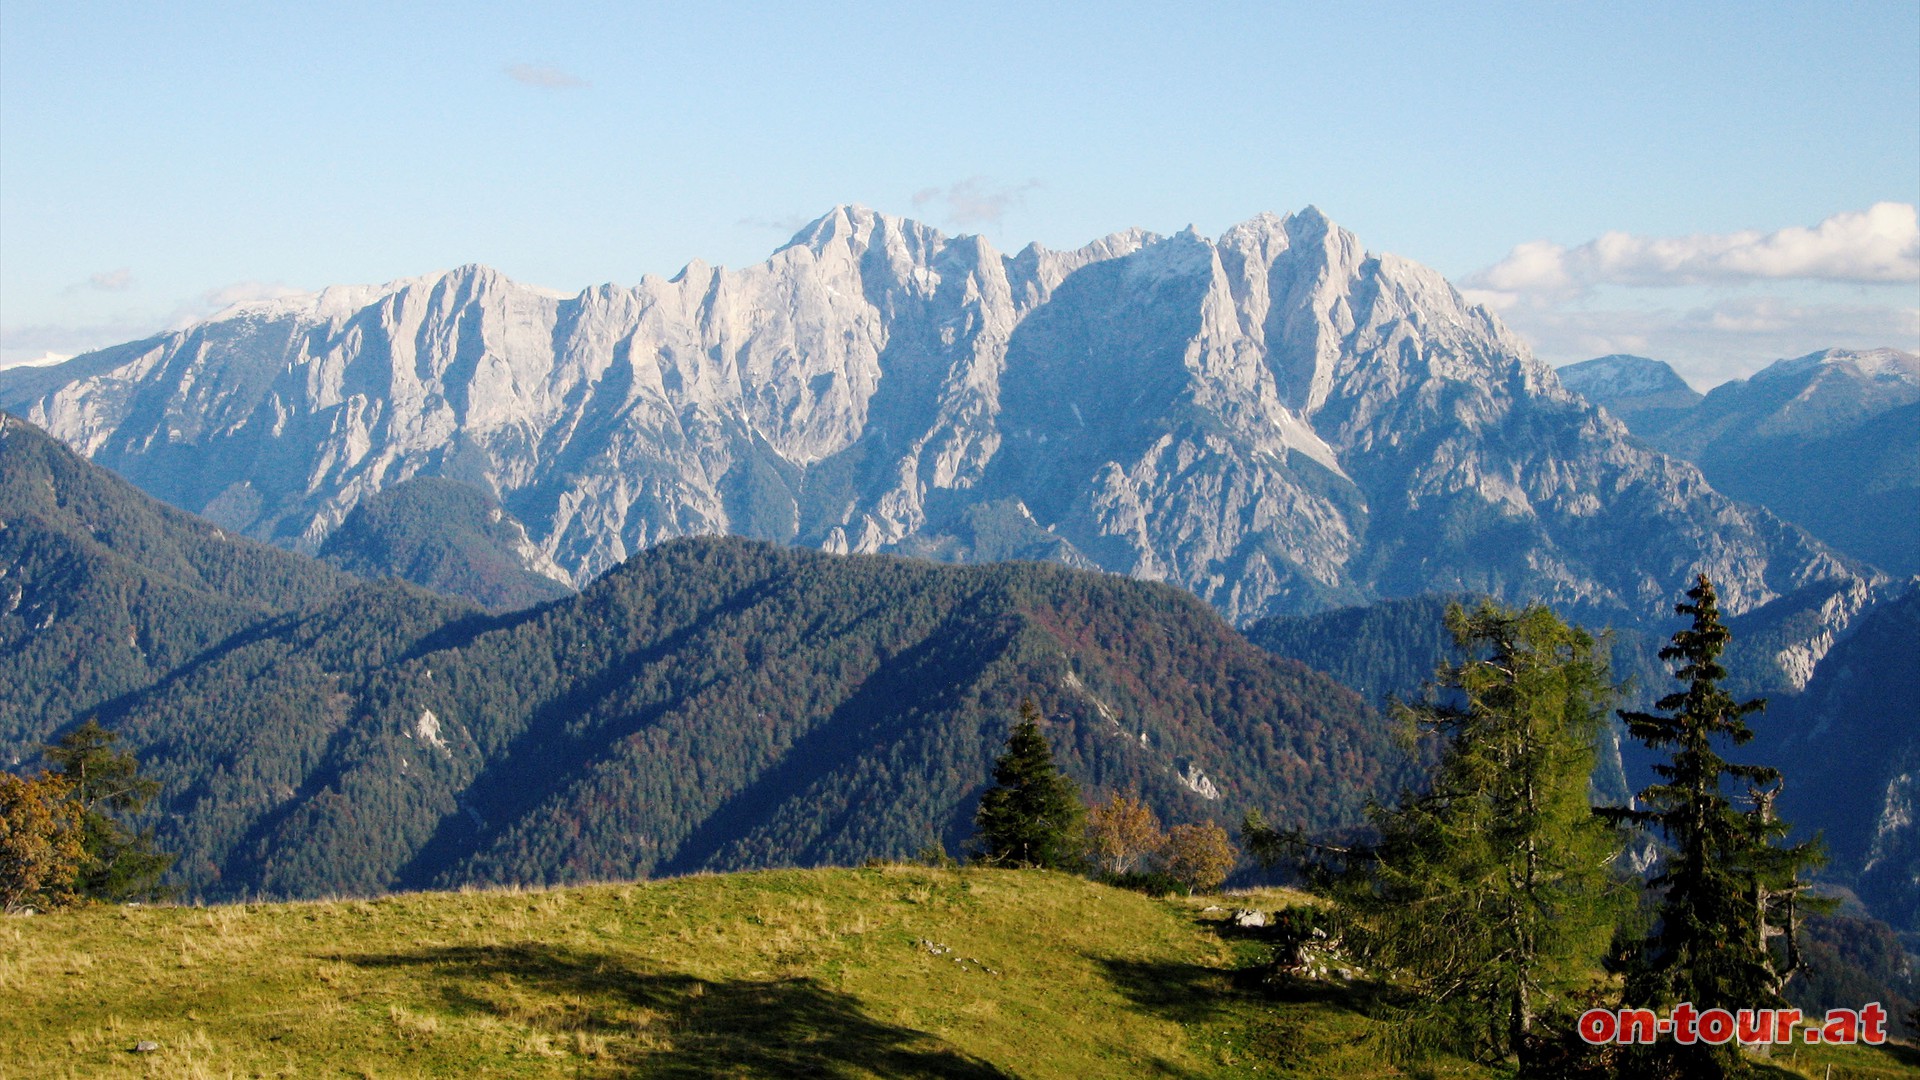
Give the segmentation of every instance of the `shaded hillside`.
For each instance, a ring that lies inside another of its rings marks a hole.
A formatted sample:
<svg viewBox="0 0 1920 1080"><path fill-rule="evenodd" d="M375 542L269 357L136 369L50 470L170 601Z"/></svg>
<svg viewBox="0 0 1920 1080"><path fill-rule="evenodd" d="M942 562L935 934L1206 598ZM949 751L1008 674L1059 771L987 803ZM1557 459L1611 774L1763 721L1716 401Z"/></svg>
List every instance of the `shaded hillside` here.
<svg viewBox="0 0 1920 1080"><path fill-rule="evenodd" d="M1259 621L1247 630L1248 639L1264 648L1327 672L1344 685L1356 688L1380 708L1389 708L1393 700L1421 701L1438 667L1459 658L1444 619L1452 603L1471 605L1478 599L1470 596L1426 595L1328 611L1310 616L1284 616ZM1666 669L1655 655L1659 646L1640 630L1594 630L1605 641L1613 678L1623 691L1615 706L1642 707L1665 691ZM1651 757L1635 743L1622 741L1618 723L1607 727L1596 761L1592 792L1605 802L1624 802L1629 792L1646 782Z"/></svg>
<svg viewBox="0 0 1920 1080"><path fill-rule="evenodd" d="M237 536L155 501L22 420L0 412L0 765L17 764L62 724L102 702L148 685L208 648L262 619L339 590L352 579L314 561Z"/></svg>
<svg viewBox="0 0 1920 1080"><path fill-rule="evenodd" d="M521 609L572 594L563 583L530 567L538 559L522 527L484 490L459 481L432 477L418 477L387 488L360 503L318 551L323 560L364 578L397 577L434 591L466 599L490 611L502 612Z"/></svg>
<svg viewBox="0 0 1920 1080"><path fill-rule="evenodd" d="M1906 931L1920 930L1920 780L1920 656L1920 591L1873 607L1861 620L1854 634L1836 644L1817 667L1803 695L1774 699L1755 722L1757 754L1787 770L1787 784L1779 800L1784 817L1806 833L1823 832L1832 857L1828 874L1851 885L1874 914Z"/></svg>
<svg viewBox="0 0 1920 1080"><path fill-rule="evenodd" d="M1820 878L1854 889L1873 914L1904 930L1920 930L1920 832L1912 824L1920 818L1920 663L1920 591L1867 607L1853 628L1818 659L1806 657L1802 691L1776 666L1780 642L1798 639L1803 630L1768 619L1772 608L1729 621L1733 641L1722 660L1730 673L1725 685L1740 698L1765 697L1769 706L1751 721L1759 737L1748 746L1722 749L1730 760L1774 766L1787 778L1778 808L1802 837L1823 834L1832 858ZM1428 596L1297 617L1264 620L1249 629L1248 638L1282 655L1321 667L1382 703L1388 697L1415 698L1436 665L1453 657L1453 645L1442 624L1449 597ZM1629 628L1612 633L1611 660L1615 679L1628 682L1620 707L1645 709L1680 686L1657 654L1667 639ZM1613 799L1652 782L1651 765L1667 756L1619 735L1617 729L1596 770L1595 791ZM1685 623L1671 614L1655 625L1667 633Z"/></svg>
<svg viewBox="0 0 1920 1080"><path fill-rule="evenodd" d="M1248 807L1314 828L1354 820L1366 799L1400 783L1399 756L1380 716L1335 681L1250 645L1190 593L1041 563L958 568L887 557L843 557L726 538L673 541L632 558L579 596L529 614L488 620L397 585L372 586L268 626L110 712L106 719L125 733L166 783L161 840L181 850L177 879L192 895L308 895L492 881L573 881L726 868L837 863L912 854L933 839L957 848L1022 697L1039 701L1063 766L1090 789L1140 790L1166 821L1237 820Z"/></svg>
<svg viewBox="0 0 1920 1080"><path fill-rule="evenodd" d="M1391 698L1414 701L1439 665L1455 657L1454 641L1444 622L1446 610L1454 603L1472 604L1472 596L1425 595L1339 609L1308 616L1280 616L1262 620L1246 629L1249 640L1280 655L1290 657L1329 674L1379 705Z"/></svg>

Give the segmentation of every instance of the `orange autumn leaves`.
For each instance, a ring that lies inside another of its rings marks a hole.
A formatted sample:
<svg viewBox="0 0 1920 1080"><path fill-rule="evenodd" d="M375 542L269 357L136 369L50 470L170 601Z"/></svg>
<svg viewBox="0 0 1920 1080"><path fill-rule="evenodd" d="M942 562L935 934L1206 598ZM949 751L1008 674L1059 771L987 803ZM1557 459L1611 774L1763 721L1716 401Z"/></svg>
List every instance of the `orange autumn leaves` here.
<svg viewBox="0 0 1920 1080"><path fill-rule="evenodd" d="M1234 867L1238 856L1224 828L1215 822L1177 825L1163 832L1155 813L1142 801L1116 792L1088 809L1086 828L1087 856L1098 870L1116 877L1157 870L1195 892L1217 889Z"/></svg>

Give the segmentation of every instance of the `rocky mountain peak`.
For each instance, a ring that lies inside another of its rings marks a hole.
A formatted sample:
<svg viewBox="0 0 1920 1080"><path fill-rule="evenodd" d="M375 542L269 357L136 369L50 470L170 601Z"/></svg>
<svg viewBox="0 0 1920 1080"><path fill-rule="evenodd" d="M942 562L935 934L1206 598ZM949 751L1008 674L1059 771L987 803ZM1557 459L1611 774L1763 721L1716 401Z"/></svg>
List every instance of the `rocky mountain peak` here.
<svg viewBox="0 0 1920 1080"><path fill-rule="evenodd" d="M1629 354L1612 354L1558 368L1557 376L1565 388L1604 408L1634 425L1649 416L1664 417L1697 405L1703 398L1665 362Z"/></svg>
<svg viewBox="0 0 1920 1080"><path fill-rule="evenodd" d="M1752 376L1750 381L1758 383L1776 380L1825 376L1920 387L1920 355L1890 348L1869 350L1829 349L1788 360L1778 361Z"/></svg>
<svg viewBox="0 0 1920 1080"><path fill-rule="evenodd" d="M1623 429L1565 390L1518 339L1427 267L1374 253L1316 209L1250 218L1217 238L1127 229L1068 252L1030 245L1011 257L908 219L842 205L810 224L765 262L731 271L694 261L679 276L563 297L518 285L485 267L265 303L242 318L0 379L0 406L18 411L165 499L251 535L314 551L362 499L411 476L445 476L496 494L542 557L579 582L668 537L724 531L841 551L892 551L956 558L1025 551L1187 586L1236 619L1431 589L1488 591L1612 613L1657 611L1693 568L1713 572L1735 611L1846 572L1825 550L1779 522L1719 497L1689 468L1629 444Z"/></svg>

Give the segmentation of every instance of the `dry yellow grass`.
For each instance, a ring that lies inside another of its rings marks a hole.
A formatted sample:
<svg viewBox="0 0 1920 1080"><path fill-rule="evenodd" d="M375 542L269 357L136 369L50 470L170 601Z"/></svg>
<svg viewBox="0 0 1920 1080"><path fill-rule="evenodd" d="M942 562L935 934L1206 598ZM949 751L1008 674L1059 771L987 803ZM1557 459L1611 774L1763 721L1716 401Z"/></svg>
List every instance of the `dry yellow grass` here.
<svg viewBox="0 0 1920 1080"><path fill-rule="evenodd" d="M907 868L770 872L552 890L416 894L373 900L211 907L103 908L0 922L0 1077L614 1076L1025 1077L1396 1076L1363 1039L1372 1022L1334 997L1278 1003L1235 989L1232 971L1255 957L1253 945L1221 934L1198 913L1210 902L1272 909L1302 898L1280 890L1245 897L1160 901L1055 873ZM1462 1062L1438 1061L1412 1075L1493 1076ZM154 1053L130 1052L141 1039L160 1044Z"/></svg>

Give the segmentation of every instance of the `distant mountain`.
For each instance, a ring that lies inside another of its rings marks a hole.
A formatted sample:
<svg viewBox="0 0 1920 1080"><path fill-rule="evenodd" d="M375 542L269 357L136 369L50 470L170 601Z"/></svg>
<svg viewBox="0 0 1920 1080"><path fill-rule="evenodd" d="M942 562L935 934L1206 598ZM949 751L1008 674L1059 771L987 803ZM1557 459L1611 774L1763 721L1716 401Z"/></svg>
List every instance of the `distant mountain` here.
<svg viewBox="0 0 1920 1080"><path fill-rule="evenodd" d="M1755 755L1785 768L1788 780L1780 801L1782 815L1806 833L1823 832L1833 860L1828 873L1850 884L1876 915L1904 930L1920 932L1920 661L1920 591L1875 606L1860 619L1853 633L1835 645L1817 665L1802 695L1774 699L1756 721Z"/></svg>
<svg viewBox="0 0 1920 1080"><path fill-rule="evenodd" d="M1716 493L1693 467L1635 445L1621 425L1573 394L1492 316L1427 268L1366 249L1316 210L1251 219L1216 238L1123 231L1068 253L1029 246L1014 256L895 217L843 206L814 221L764 263L729 272L695 262L675 277L557 297L480 268L237 307L195 327L42 368L0 372L0 406L17 410L155 495L249 535L315 553L363 499L416 475L459 479L495 495L542 555L581 583L665 538L722 532L845 552L897 552L960 560L1041 557L1185 586L1237 622L1421 592L1467 591L1553 603L1595 621L1638 619L1663 609L1695 570L1712 573L1733 613L1861 573L1795 528Z"/></svg>
<svg viewBox="0 0 1920 1080"><path fill-rule="evenodd" d="M543 561L527 540L525 530L485 491L459 481L430 477L417 477L385 489L361 502L323 544L318 554L324 560L363 578L397 577L437 592L465 598L492 612L512 611L569 595L573 591L554 576L563 572L542 573L533 568Z"/></svg>
<svg viewBox="0 0 1920 1080"><path fill-rule="evenodd" d="M1607 357L1559 369L1568 386L1623 418L1635 434L1665 452L1697 464L1717 489L1736 498L1760 504L1847 553L1897 575L1920 575L1920 398L1920 355L1889 349L1867 351L1829 350L1775 363L1748 379L1724 383L1690 406L1654 405L1639 386L1656 384L1667 366L1638 358Z"/></svg>
<svg viewBox="0 0 1920 1080"><path fill-rule="evenodd" d="M1601 405L1633 427L1635 418L1648 413L1659 415L1691 409L1703 398L1665 362L1629 354L1612 354L1558 368L1557 375L1567 388L1596 404Z"/></svg>
<svg viewBox="0 0 1920 1080"><path fill-rule="evenodd" d="M0 413L0 767L20 764L67 719L124 694L139 690L232 636L269 617L338 592L352 580L344 574L288 552L230 534L209 523L155 502L123 480L84 461L62 443L15 417Z"/></svg>

